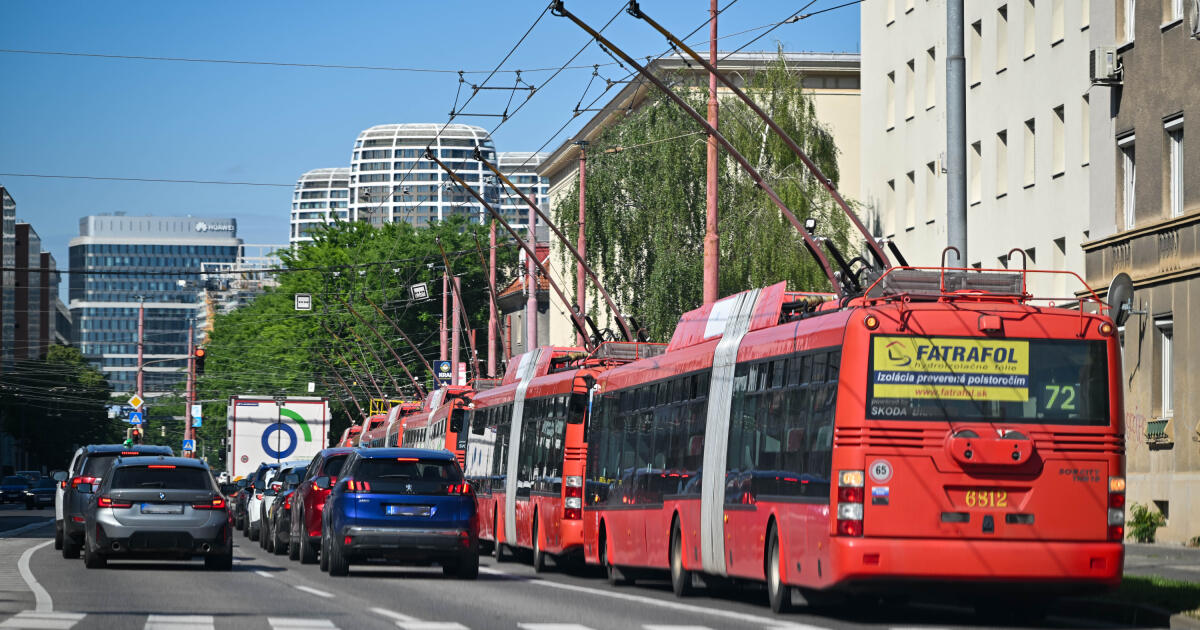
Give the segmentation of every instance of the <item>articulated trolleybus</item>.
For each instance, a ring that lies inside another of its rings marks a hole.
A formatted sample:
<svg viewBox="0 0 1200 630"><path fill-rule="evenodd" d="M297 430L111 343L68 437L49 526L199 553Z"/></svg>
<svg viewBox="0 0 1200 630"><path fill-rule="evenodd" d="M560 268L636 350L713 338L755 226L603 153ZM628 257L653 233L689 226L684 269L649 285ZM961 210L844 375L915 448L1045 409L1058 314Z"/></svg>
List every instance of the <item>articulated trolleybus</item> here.
<svg viewBox="0 0 1200 630"><path fill-rule="evenodd" d="M1024 589L1032 597L1115 587L1123 566L1124 466L1120 355L1113 324L1089 289L1076 310L1040 305L1026 291L1026 272L890 268L861 296L837 302L830 296L786 292L784 283L734 295L684 315L665 353L597 373L585 424L586 480L582 522L585 558L606 567L611 581L631 581L649 570L669 571L675 593L683 596L696 586L695 575L765 581L773 611L788 609L795 586L811 601L831 592L892 592L906 587L983 596ZM494 484L512 495L521 481L510 477Z"/></svg>

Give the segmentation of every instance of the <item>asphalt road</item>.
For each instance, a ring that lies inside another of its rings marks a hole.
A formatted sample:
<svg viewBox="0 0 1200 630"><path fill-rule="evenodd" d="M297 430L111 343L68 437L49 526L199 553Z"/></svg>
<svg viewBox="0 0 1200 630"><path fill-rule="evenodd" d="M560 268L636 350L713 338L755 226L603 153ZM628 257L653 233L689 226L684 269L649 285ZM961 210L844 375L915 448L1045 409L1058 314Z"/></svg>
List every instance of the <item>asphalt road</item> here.
<svg viewBox="0 0 1200 630"><path fill-rule="evenodd" d="M302 565L267 553L239 535L233 573L206 572L200 562L111 562L107 570L86 570L80 560L64 560L51 543L49 526L11 538L0 539L0 629L23 627L74 629L117 628L192 630L251 628L286 630L401 628L408 630L460 630L492 628L531 630L638 629L649 630L867 628L961 628L1020 627L979 618L967 608L922 604L891 608L852 609L776 616L769 611L762 588L730 590L717 596L676 599L665 580L614 588L594 574L552 572L536 575L527 564L509 562L497 564L485 556L479 581L465 582L443 577L439 568L353 567L349 578L331 578L313 565ZM1052 617L1041 627L1104 628L1103 622ZM23 556L34 588L21 574Z"/></svg>
<svg viewBox="0 0 1200 630"><path fill-rule="evenodd" d="M53 506L41 509L27 510L24 504L0 504L0 533L17 529L30 524L45 521L54 517L54 510Z"/></svg>

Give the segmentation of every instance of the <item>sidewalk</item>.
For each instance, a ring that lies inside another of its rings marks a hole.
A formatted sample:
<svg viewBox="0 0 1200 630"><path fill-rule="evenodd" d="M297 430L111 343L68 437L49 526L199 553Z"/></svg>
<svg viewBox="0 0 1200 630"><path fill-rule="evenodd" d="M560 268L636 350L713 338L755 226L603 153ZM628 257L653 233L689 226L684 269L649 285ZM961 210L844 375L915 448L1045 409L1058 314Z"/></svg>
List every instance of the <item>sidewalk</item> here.
<svg viewBox="0 0 1200 630"><path fill-rule="evenodd" d="M1191 548L1173 544L1153 544L1127 543L1125 557L1125 575L1156 576L1179 581L1200 583L1200 548Z"/></svg>

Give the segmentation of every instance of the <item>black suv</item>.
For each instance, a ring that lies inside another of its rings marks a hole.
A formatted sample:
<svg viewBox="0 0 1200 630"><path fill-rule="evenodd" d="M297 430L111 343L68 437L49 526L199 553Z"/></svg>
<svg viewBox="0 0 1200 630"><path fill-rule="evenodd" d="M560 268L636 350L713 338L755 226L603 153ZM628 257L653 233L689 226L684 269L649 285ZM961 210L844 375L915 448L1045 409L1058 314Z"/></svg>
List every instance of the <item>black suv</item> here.
<svg viewBox="0 0 1200 630"><path fill-rule="evenodd" d="M128 446L111 444L107 445L89 445L78 449L73 457L69 471L56 473L55 478L62 488L61 519L56 520L56 548L61 549L64 558L79 558L84 540L84 508L93 498L93 490L103 479L118 457L124 456L155 455L173 456L172 448L165 446L143 445Z"/></svg>

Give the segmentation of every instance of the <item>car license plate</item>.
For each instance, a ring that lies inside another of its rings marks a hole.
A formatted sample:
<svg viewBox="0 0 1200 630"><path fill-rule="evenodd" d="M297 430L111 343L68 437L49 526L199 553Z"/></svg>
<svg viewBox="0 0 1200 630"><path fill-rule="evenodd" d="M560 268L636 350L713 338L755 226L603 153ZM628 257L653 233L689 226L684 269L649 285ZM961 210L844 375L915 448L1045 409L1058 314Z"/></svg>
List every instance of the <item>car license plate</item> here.
<svg viewBox="0 0 1200 630"><path fill-rule="evenodd" d="M385 510L387 515L397 516L420 517L426 517L430 516L430 506L396 505L386 505Z"/></svg>
<svg viewBox="0 0 1200 630"><path fill-rule="evenodd" d="M142 514L183 514L183 504L154 504L144 503L140 505Z"/></svg>

